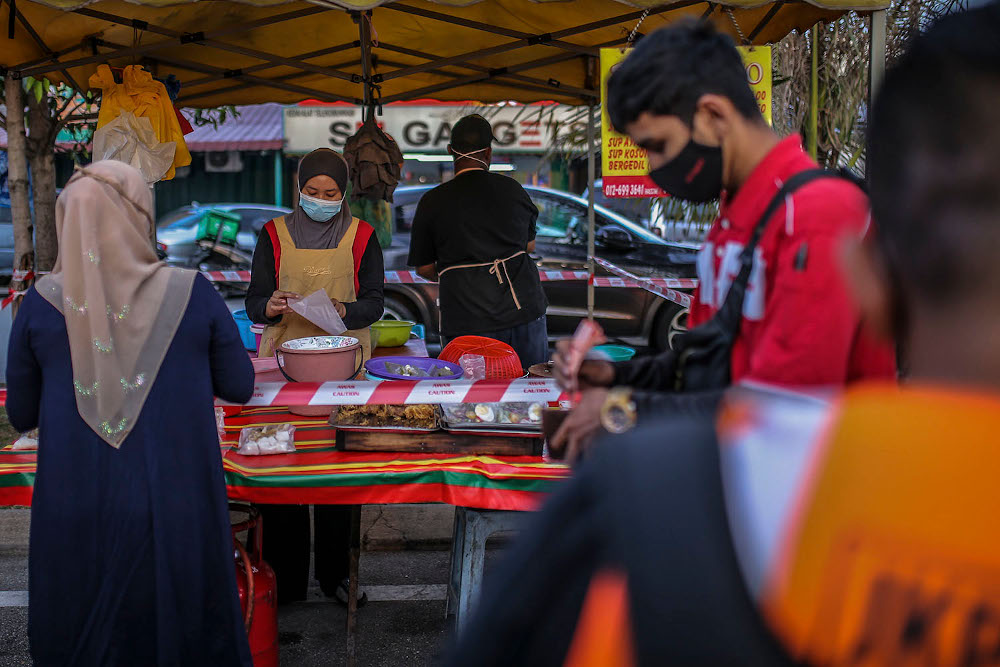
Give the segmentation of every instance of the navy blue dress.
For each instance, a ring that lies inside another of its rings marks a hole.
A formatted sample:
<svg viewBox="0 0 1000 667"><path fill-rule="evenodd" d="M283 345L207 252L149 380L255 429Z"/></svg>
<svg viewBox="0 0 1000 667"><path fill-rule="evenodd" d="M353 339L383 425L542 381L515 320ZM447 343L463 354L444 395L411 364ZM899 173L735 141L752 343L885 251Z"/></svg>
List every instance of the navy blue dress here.
<svg viewBox="0 0 1000 667"><path fill-rule="evenodd" d="M29 640L35 665L252 665L238 600L225 485L213 407L213 395L240 404L251 397L255 374L228 309L207 280L197 277L187 309L135 427L118 450L105 443L83 422L76 409L67 332L63 315L33 289L26 295L13 327L9 349L7 410L12 426L23 432L40 425L38 465L33 498L29 561Z"/></svg>

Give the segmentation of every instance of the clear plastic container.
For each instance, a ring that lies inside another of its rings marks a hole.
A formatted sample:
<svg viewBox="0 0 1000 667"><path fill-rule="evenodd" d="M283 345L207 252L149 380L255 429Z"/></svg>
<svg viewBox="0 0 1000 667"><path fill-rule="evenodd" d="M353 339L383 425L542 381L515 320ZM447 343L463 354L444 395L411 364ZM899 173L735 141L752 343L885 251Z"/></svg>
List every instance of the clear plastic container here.
<svg viewBox="0 0 1000 667"><path fill-rule="evenodd" d="M246 427L241 430L237 454L252 456L259 455L283 454L295 452L294 438L295 426L288 424Z"/></svg>

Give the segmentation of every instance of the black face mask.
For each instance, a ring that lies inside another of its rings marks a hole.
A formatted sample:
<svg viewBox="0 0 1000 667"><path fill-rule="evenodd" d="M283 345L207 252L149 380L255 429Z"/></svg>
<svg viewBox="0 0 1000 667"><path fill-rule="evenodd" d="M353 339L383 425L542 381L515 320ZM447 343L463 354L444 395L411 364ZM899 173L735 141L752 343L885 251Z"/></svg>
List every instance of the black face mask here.
<svg viewBox="0 0 1000 667"><path fill-rule="evenodd" d="M708 202L719 198L722 190L722 148L703 145L691 139L676 157L648 174L654 183L672 196L693 202Z"/></svg>

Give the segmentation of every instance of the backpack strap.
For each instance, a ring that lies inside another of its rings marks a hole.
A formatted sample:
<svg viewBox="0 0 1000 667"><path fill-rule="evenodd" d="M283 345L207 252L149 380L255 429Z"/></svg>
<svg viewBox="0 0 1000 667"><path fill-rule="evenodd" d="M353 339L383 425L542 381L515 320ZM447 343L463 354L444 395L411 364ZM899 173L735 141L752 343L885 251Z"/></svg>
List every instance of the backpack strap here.
<svg viewBox="0 0 1000 667"><path fill-rule="evenodd" d="M834 178L855 181L841 173L819 168L802 171L794 175L786 181L772 199L756 224L747 243L740 254L740 271L732 283L722 306L716 315L725 329L731 331L734 339L740 328L746 291L753 264L755 251L766 229L767 224L781 206L785 204L786 198L802 187L816 180L824 178Z"/></svg>

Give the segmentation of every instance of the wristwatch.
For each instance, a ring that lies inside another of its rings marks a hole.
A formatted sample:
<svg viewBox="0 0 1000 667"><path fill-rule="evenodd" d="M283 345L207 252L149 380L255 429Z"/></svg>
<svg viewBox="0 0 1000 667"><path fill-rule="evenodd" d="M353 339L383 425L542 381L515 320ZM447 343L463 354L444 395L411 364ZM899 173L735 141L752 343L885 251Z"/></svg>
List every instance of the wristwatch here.
<svg viewBox="0 0 1000 667"><path fill-rule="evenodd" d="M636 405L632 398L632 390L624 387L615 387L609 391L608 395L601 409L600 417L602 426L607 431L614 434L621 434L627 432L635 426L637 420Z"/></svg>

